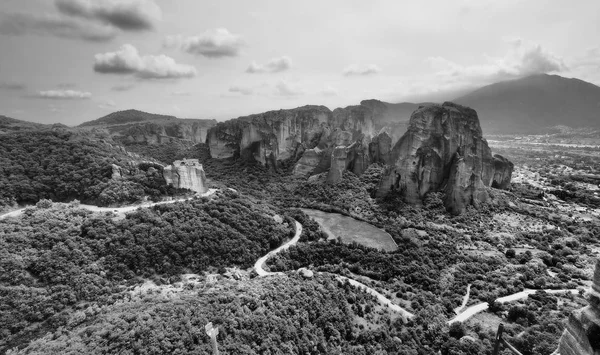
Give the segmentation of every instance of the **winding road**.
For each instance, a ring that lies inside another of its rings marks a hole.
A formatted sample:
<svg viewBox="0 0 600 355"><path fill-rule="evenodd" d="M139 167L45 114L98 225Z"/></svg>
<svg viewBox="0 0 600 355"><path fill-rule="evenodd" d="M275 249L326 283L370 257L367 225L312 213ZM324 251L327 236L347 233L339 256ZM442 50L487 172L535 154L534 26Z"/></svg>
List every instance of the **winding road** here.
<svg viewBox="0 0 600 355"><path fill-rule="evenodd" d="M194 196L190 197L182 198L166 201L162 201L122 207L101 207L93 205L81 204L80 203L79 207L93 212L113 212L117 213L122 214L136 210L138 208L148 208L157 205L168 204L185 201L189 200L196 196L206 197L211 195L215 193L219 189L209 189L206 193L202 194L198 194ZM0 220L9 217L17 217L23 214L24 210L28 208L35 207L35 205L31 205L23 208L0 215Z"/></svg>
<svg viewBox="0 0 600 355"><path fill-rule="evenodd" d="M383 305L388 307L393 311L400 313L405 319L409 319L415 316L403 308L395 304L389 299L374 289L367 286L353 279L340 275L334 274L334 277L343 282L347 281L355 287L361 289L377 298L378 302ZM299 222L295 221L296 225L296 232L293 238L276 249L271 251L267 254L257 260L254 266L256 273L261 277L276 275L284 275L284 272L269 272L264 270L263 267L265 263L269 258L278 253L289 248L290 246L295 245L298 241L302 232L302 226Z"/></svg>
<svg viewBox="0 0 600 355"><path fill-rule="evenodd" d="M548 289L542 290L528 289L523 291L510 295L502 297L496 299L496 302L502 303L506 303L526 298L531 294L533 294L538 291L545 291L546 293L555 294L561 293L568 292L572 294L578 294L579 289ZM487 302L483 302L485 303L480 303L467 308L463 312L459 314L455 317L447 322L449 324L456 322L463 322L467 320L473 316L483 311L487 310L489 306Z"/></svg>
<svg viewBox="0 0 600 355"><path fill-rule="evenodd" d="M272 275L283 275L283 272L269 272L264 270L263 267L264 263L272 256L282 251L287 249L291 246L296 244L298 241L302 232L302 226L299 222L295 221L296 232L293 238L287 242L276 249L273 250L257 260L254 266L254 269L258 275L262 277Z"/></svg>

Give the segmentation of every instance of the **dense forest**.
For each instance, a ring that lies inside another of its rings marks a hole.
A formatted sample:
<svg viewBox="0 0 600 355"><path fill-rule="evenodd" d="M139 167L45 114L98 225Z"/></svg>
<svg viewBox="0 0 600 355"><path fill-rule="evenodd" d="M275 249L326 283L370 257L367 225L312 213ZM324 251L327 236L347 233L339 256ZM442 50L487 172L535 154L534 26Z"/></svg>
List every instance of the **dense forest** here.
<svg viewBox="0 0 600 355"><path fill-rule="evenodd" d="M445 212L440 192L428 195L422 206L407 205L395 193L378 200L373 195L383 167L373 164L359 177L346 171L338 184L325 184L325 174L308 179L292 175L294 158L269 168L245 159L211 159L207 146L133 144L124 149L114 143L59 129L28 134L10 133L0 143L0 193L4 205L38 202L19 218L0 220L0 349L12 353L208 353L211 345L202 328L209 321L221 329L217 340L224 354L273 354L491 354L495 329L481 320L446 325L462 301L467 285L471 285L469 304L488 301L490 309L485 316L506 324L506 335L525 355L545 354L556 345L568 313L586 302L579 296L556 296L539 292L525 301L503 305L493 302L496 298L526 289L582 287L588 278L584 269L600 229L594 222L569 220L535 206L543 205L544 192L526 185L515 183L509 193L491 193L491 202L479 210L471 209L457 217ZM213 196L137 210L122 218L112 213L98 214L79 208L77 200L65 205L50 202L77 199L101 205L115 205L181 193L165 186L160 164L183 158L199 158L212 186L221 189ZM343 214L385 230L399 247L391 253L336 239L328 240L321 226L297 208L311 208ZM262 279L249 270L255 261L294 234L292 218L304 226L298 245L268 260L267 269L286 272L284 276ZM338 274L361 281L416 315L406 322L365 293L335 278ZM518 215L527 221L510 229L493 217ZM295 271L303 266L314 271L314 278L304 278ZM532 232L531 221L543 221L547 227ZM200 281L188 284L183 274L196 274ZM239 279L231 278L230 267L241 268ZM530 201L529 205L511 203L520 199ZM111 178L117 165L121 178Z"/></svg>
<svg viewBox="0 0 600 355"><path fill-rule="evenodd" d="M267 206L257 205L232 192L226 192L213 199L204 198L139 210L129 214L122 220L110 213L97 215L79 208L76 203L54 205L45 199L37 203L37 207L28 209L22 218L0 220L0 332L1 336L0 349L19 343L32 334L61 326L73 307L83 303L110 304L123 297L124 286L135 284L148 277L159 283L168 282L169 278L185 272L200 273L211 270L219 271L226 266L250 267L254 261L292 235L294 231L289 217L279 224L273 217L273 212Z"/></svg>
<svg viewBox="0 0 600 355"><path fill-rule="evenodd" d="M162 175L162 165L153 163L139 162L132 158L121 148L89 137L85 135L62 129L49 130L4 134L0 140L0 210L19 204L32 204L42 199L50 199L54 201L69 201L74 199L104 205L136 202L147 196L154 199L179 193L167 185ZM114 165L122 176L119 180L111 179Z"/></svg>

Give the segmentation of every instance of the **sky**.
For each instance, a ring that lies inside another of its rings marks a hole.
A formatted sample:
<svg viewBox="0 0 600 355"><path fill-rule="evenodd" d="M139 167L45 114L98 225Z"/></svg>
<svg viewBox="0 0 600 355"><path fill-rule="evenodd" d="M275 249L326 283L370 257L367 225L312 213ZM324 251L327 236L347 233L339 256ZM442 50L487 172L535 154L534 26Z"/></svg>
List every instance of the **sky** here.
<svg viewBox="0 0 600 355"><path fill-rule="evenodd" d="M576 78L600 85L600 1L596 0L455 0L385 1L343 0L297 1L267 0L241 1L167 0L0 0L0 115L37 122L76 125L119 110L134 109L186 118L212 118L224 120L250 114L311 104L333 108L358 104L361 100L373 98L389 102L450 100L481 86L534 74L547 73Z"/></svg>

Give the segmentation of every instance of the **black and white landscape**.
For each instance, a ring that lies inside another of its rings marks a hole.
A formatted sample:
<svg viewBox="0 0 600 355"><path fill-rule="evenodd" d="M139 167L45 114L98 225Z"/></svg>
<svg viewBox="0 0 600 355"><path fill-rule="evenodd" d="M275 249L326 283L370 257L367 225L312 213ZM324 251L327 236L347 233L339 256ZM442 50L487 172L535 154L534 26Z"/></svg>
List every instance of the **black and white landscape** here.
<svg viewBox="0 0 600 355"><path fill-rule="evenodd" d="M598 15L600 3L540 1L315 2L155 0L3 0L0 9L0 354L490 354L597 355L600 351L600 63Z"/></svg>

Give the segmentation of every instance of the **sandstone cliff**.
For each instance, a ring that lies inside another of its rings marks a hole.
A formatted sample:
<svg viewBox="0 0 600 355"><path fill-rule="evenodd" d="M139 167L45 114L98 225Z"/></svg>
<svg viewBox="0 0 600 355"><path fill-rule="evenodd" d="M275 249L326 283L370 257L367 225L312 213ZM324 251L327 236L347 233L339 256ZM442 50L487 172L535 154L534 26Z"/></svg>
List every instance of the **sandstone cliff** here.
<svg viewBox="0 0 600 355"><path fill-rule="evenodd" d="M198 193L204 193L208 191L207 183L205 173L201 164L199 164L197 159L185 159L181 161L176 161L171 165L164 168L163 173L167 185L171 184L176 188L188 189Z"/></svg>
<svg viewBox="0 0 600 355"><path fill-rule="evenodd" d="M510 183L514 166L514 164L507 159L500 155L496 154L494 157L494 174L492 183L492 187L502 189L506 189L510 187Z"/></svg>
<svg viewBox="0 0 600 355"><path fill-rule="evenodd" d="M379 150L378 141L373 144L372 139L383 128L384 118L388 119L386 104L376 100L361 101L361 105L338 108L332 111L323 106L306 106L288 110L272 111L219 123L208 131L207 141L213 158L229 158L234 157L251 158L263 164L276 166L279 161L291 158L300 158L294 170L295 174L308 175L319 173L328 170L333 148L340 146L350 146L358 142L350 158L354 160L348 164L356 174L361 174L372 161L369 149ZM391 145L389 137L382 139L383 144Z"/></svg>
<svg viewBox="0 0 600 355"><path fill-rule="evenodd" d="M559 343L558 355L596 355L600 354L600 259L597 259L596 264L592 287L589 297L589 306L574 312L571 315Z"/></svg>
<svg viewBox="0 0 600 355"><path fill-rule="evenodd" d="M392 149L391 165L386 171L378 189L378 195L382 196L393 190L399 190L407 202L419 205L428 192L442 191L446 193L445 205L452 213L460 213L470 204L477 205L487 199L485 188L490 186L494 172L493 160L491 151L484 139L476 112L469 108L447 102L442 105L434 105L422 106L412 114L409 124L409 129Z"/></svg>

